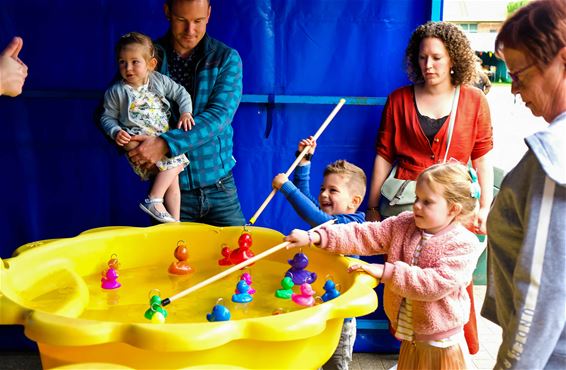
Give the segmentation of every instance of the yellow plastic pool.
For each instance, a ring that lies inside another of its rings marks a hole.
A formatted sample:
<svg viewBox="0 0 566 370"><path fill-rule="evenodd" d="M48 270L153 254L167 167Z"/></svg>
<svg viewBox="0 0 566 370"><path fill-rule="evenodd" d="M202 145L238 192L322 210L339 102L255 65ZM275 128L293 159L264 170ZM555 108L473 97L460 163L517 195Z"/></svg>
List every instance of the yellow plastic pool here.
<svg viewBox="0 0 566 370"><path fill-rule="evenodd" d="M332 355L338 341L343 319L373 312L378 305L374 289L377 281L365 274L347 274L348 258L331 255L314 248L302 250L311 259L307 270L316 272L319 277L312 285L317 294L322 295L325 278L329 276L341 286L341 295L334 300L308 308L301 307L291 301L275 298L274 293L289 266L287 262L298 250L282 250L259 261L247 270L253 277L252 286L256 291L250 304L237 304L230 301L240 274L236 272L176 301L165 307L168 313L165 324L153 324L143 316L149 305L148 292L156 287L164 299L227 269L217 264L223 242L236 249L242 227L219 228L195 223L180 223L154 226L146 228L114 227L89 230L76 237L32 243L20 247L11 258L0 261L0 324L24 324L26 336L38 343L43 368L67 367L88 368L88 364L103 364L134 368L195 368L316 369ZM179 240L186 240L189 252L188 262L195 271L185 276L173 276L168 273L168 266L175 260L173 253ZM258 254L282 242L283 235L276 231L252 226L253 251ZM100 285L101 273L114 253L118 257L120 264L118 281L123 285L115 290L103 290ZM231 321L209 322L205 318L217 301L221 297L231 313Z"/></svg>

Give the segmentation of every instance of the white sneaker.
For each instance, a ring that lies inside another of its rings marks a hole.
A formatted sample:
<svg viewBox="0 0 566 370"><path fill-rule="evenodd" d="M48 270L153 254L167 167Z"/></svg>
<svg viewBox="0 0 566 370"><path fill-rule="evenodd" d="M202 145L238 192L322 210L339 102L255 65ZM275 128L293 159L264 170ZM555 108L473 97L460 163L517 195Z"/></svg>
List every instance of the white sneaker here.
<svg viewBox="0 0 566 370"><path fill-rule="evenodd" d="M159 211L155 208L155 204L163 204L163 198L155 198L151 199L147 197L143 202L139 204L139 207L146 213L152 217L156 220L162 223L166 223L179 222L166 211L164 212Z"/></svg>

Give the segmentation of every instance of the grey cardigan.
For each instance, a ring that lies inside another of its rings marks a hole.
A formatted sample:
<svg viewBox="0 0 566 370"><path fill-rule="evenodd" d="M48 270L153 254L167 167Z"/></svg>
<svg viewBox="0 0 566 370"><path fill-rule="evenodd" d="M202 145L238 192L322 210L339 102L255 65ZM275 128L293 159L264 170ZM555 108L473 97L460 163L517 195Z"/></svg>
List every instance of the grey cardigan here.
<svg viewBox="0 0 566 370"><path fill-rule="evenodd" d="M101 119L101 125L105 132L113 139L120 130L139 126L131 116L128 108L132 98L131 94L125 87L124 82L120 80L110 87L105 93L103 106L104 110ZM192 113L192 104L190 95L182 85L178 84L170 78L158 72L151 72L149 76L149 90L161 97L165 105L170 109L170 104L167 98L175 101L179 106L179 113Z"/></svg>

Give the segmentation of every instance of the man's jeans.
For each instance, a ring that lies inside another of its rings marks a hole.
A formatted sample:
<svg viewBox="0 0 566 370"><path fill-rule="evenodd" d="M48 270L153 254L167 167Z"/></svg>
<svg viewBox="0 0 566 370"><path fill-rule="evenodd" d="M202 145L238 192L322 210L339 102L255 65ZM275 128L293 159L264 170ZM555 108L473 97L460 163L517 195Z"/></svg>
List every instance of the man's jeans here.
<svg viewBox="0 0 566 370"><path fill-rule="evenodd" d="M204 223L216 226L243 226L245 221L237 194L237 189L231 171L227 176L223 177L214 184L197 189L181 191L181 221L187 221Z"/></svg>

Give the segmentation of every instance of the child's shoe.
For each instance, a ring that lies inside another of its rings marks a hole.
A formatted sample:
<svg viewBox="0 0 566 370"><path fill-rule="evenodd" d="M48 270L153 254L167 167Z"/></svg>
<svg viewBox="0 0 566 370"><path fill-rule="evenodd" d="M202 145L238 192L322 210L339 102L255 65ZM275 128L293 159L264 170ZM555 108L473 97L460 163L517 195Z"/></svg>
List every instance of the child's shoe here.
<svg viewBox="0 0 566 370"><path fill-rule="evenodd" d="M140 208L146 213L153 217L156 220L163 223L167 223L178 222L177 220L170 215L167 211L163 212L160 211L155 208L155 204L163 204L163 198L155 198L151 199L147 197L143 202L139 204Z"/></svg>

